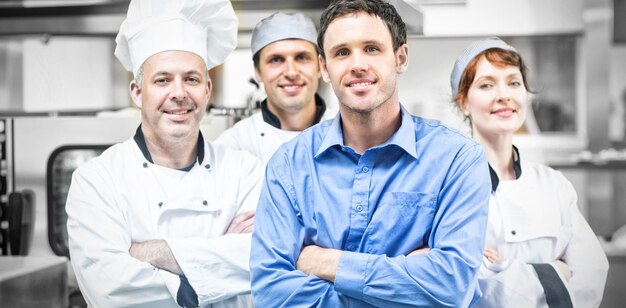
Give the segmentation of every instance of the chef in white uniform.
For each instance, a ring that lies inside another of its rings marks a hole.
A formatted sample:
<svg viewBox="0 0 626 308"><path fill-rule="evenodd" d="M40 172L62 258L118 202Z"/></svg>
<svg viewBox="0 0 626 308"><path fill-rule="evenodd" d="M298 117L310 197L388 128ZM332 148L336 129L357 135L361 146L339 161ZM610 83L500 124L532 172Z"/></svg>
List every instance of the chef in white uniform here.
<svg viewBox="0 0 626 308"><path fill-rule="evenodd" d="M484 259L478 274L478 280L482 296L473 307L598 307L601 303L609 266L606 256L597 238L578 208L576 192L570 182L558 171L546 166L524 160L513 143L513 135L524 125L528 108L527 70L521 56L513 47L496 37L492 37L474 42L466 48L456 61L450 78L452 94L455 102L470 123L473 138L482 145L487 155L492 183L485 243Z"/></svg>
<svg viewBox="0 0 626 308"><path fill-rule="evenodd" d="M221 134L216 141L235 149L248 151L261 159L264 166L279 147L296 136L303 130L333 115L326 110L326 102L316 93L319 83L320 71L316 41L317 33L313 20L300 13L285 13L277 12L259 22L253 30L251 44L256 77L262 83L267 97L261 104L261 111L239 122Z"/></svg>
<svg viewBox="0 0 626 308"><path fill-rule="evenodd" d="M229 1L221 0L132 0L118 36L115 54L127 70L134 72L135 78L130 84L130 94L135 104L141 108L142 122L131 139L109 148L98 157L81 166L73 175L66 206L71 261L81 290L88 304L95 307L247 307L251 306L248 259L254 212L258 199L262 174L260 160L246 152L233 150L206 142L199 131L199 124L205 113L212 87L207 71L222 62L236 46L237 19Z"/></svg>

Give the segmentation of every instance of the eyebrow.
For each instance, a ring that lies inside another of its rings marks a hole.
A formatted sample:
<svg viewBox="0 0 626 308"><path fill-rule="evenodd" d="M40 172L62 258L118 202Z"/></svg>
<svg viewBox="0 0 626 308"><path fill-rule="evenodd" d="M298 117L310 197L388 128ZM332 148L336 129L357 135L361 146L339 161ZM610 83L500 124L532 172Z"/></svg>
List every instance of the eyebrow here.
<svg viewBox="0 0 626 308"><path fill-rule="evenodd" d="M374 45L381 46L385 44L381 41L377 40L365 40L367 41L358 42L358 44L366 46L369 45ZM347 43L343 43L333 46L331 46L330 50L333 51L346 47L349 44Z"/></svg>
<svg viewBox="0 0 626 308"><path fill-rule="evenodd" d="M174 75L173 73L166 71L159 71L155 73L151 76L157 76L162 75L169 76ZM191 70L184 72L183 75L191 75L195 74L202 75L202 73L196 70Z"/></svg>

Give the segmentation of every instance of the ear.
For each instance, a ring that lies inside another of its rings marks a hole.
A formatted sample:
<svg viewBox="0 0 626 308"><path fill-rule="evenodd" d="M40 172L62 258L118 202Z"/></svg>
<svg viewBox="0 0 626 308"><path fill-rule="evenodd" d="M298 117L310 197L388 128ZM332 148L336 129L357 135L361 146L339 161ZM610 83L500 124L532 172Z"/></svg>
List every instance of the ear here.
<svg viewBox="0 0 626 308"><path fill-rule="evenodd" d="M260 72L258 67L255 67L254 71L255 75L255 78L258 83L262 83L262 80L260 76Z"/></svg>
<svg viewBox="0 0 626 308"><path fill-rule="evenodd" d="M142 90L136 82L137 81L133 80L130 83L129 87L129 91L131 98L136 106L140 108L142 107Z"/></svg>
<svg viewBox="0 0 626 308"><path fill-rule="evenodd" d="M461 100L456 101L457 104L464 116L469 117L470 115L469 104L467 100L467 97L465 97Z"/></svg>
<svg viewBox="0 0 626 308"><path fill-rule="evenodd" d="M329 74L327 70L325 58L321 56L323 55L318 55L318 57L320 69L321 74L324 81L324 82L329 83L330 81Z"/></svg>
<svg viewBox="0 0 626 308"><path fill-rule="evenodd" d="M395 54L396 54L396 70L398 74L404 73L407 70L408 66L408 55L409 49L407 44L403 44L403 45L399 47Z"/></svg>
<svg viewBox="0 0 626 308"><path fill-rule="evenodd" d="M212 91L212 81L207 71L207 99L209 99L211 95Z"/></svg>

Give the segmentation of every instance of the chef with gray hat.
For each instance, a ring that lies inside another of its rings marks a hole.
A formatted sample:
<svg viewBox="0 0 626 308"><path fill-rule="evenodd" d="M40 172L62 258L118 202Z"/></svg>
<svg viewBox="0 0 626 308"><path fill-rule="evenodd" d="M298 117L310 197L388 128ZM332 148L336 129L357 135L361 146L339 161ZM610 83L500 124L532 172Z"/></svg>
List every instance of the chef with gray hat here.
<svg viewBox="0 0 626 308"><path fill-rule="evenodd" d="M130 94L133 101L141 110L141 123L133 137L108 149L98 157L81 166L73 175L66 206L68 217L67 226L71 261L80 288L88 304L94 307L250 307L249 258L250 242L262 171L260 161L250 154L205 142L198 126L205 113L212 87L207 71L222 62L236 46L237 20L230 2L225 0L131 0L126 20L120 26L115 54L120 61L136 78L130 82Z"/></svg>
<svg viewBox="0 0 626 308"><path fill-rule="evenodd" d="M256 77L263 85L267 98L261 102L261 111L248 118L241 121L223 133L216 141L235 149L248 151L258 157L265 164L280 145L292 139L305 129L328 117L331 113L326 111L326 103L316 92L318 88L320 73L316 41L317 33L313 20L300 13L287 13L277 12L259 22L253 30L251 46Z"/></svg>

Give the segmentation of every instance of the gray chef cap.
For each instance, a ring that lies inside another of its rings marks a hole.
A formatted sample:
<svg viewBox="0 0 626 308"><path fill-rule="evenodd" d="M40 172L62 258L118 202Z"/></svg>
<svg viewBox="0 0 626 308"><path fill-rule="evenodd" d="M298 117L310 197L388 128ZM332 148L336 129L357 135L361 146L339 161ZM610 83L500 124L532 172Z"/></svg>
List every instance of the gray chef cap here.
<svg viewBox="0 0 626 308"><path fill-rule="evenodd" d="M474 42L464 50L462 54L456 59L450 78L451 89L453 98L457 95L461 77L467 66L479 53L492 48L498 48L517 52L514 48L497 37L490 37L483 40Z"/></svg>
<svg viewBox="0 0 626 308"><path fill-rule="evenodd" d="M131 0L126 18L121 25L116 40L115 54L125 68L135 74L147 58L162 51L177 50L193 52L203 59L208 69L221 64L236 46L238 21L229 0Z"/></svg>
<svg viewBox="0 0 626 308"><path fill-rule="evenodd" d="M254 55L264 47L273 42L286 39L300 39L308 41L316 46L317 32L314 24L312 20L306 16L300 13L288 13L276 12L270 16L261 20L255 27L252 34L251 43L252 54Z"/></svg>

